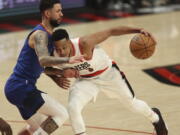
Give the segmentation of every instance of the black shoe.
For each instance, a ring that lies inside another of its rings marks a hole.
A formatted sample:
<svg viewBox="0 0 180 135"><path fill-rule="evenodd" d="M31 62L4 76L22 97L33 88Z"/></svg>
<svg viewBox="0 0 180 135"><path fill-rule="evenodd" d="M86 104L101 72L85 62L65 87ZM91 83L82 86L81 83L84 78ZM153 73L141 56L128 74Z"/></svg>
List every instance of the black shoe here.
<svg viewBox="0 0 180 135"><path fill-rule="evenodd" d="M168 130L165 123L159 110L160 109L154 108L151 109L159 116L159 121L155 123L153 123L155 130L157 135L168 135Z"/></svg>

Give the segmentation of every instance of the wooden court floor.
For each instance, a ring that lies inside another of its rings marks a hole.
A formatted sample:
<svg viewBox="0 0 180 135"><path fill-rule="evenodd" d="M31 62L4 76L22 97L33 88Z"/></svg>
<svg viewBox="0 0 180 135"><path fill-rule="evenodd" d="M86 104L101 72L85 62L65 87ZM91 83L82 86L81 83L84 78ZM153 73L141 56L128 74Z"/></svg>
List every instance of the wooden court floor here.
<svg viewBox="0 0 180 135"><path fill-rule="evenodd" d="M170 12L161 14L132 17L124 19L118 19L107 21L103 21L64 26L62 27L67 29L71 37L75 37L91 33L108 28L116 26L124 25L144 28L151 32L156 38L158 42L155 53L152 57L146 60L138 60L131 55L129 49L129 42L133 35L129 35L118 37L113 37L102 43L102 46L107 52L117 63L125 73L133 88L136 94L136 97L145 101L152 107L157 106L161 111L163 116L169 127L169 135L180 135L180 87L171 86L157 81L142 71L144 69L161 66L176 64L180 63L180 12ZM131 112L114 99L110 99L102 93L100 93L95 104L91 103L87 105L83 112L84 117L89 135L151 135L153 131L153 128L150 122L142 116ZM20 32L4 34L0 35L0 116L7 120L11 125L15 135L25 124L21 118L17 110L14 106L7 102L6 97L5 99L3 88L8 77L11 73L14 65L15 65L17 57L22 46L21 45L24 39L30 31L22 31ZM66 106L68 97L68 92L55 85L49 78L44 75L42 75L37 84L39 89L44 91L56 99L61 103ZM55 132L54 135L69 135L73 134L68 120L63 127Z"/></svg>

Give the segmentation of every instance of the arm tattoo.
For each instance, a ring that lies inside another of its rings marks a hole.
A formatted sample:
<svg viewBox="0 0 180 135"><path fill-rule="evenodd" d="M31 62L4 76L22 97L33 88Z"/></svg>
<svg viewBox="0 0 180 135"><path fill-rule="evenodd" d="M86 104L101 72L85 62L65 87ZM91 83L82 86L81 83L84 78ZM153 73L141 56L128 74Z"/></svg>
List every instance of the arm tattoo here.
<svg viewBox="0 0 180 135"><path fill-rule="evenodd" d="M41 65L44 66L54 66L64 63L68 63L69 61L69 57L58 57L48 56L44 56L39 60L41 61Z"/></svg>
<svg viewBox="0 0 180 135"><path fill-rule="evenodd" d="M39 59L40 64L43 66L51 66L60 64L65 63L67 63L69 60L69 58L67 57L62 58L58 57L57 58L52 56L51 57L48 51L48 37L47 33L43 32L44 31L40 31L36 33L34 37L35 45L34 47L37 55Z"/></svg>
<svg viewBox="0 0 180 135"><path fill-rule="evenodd" d="M51 134L52 133L59 127L55 121L50 117L48 117L41 125L41 127L46 133Z"/></svg>
<svg viewBox="0 0 180 135"><path fill-rule="evenodd" d="M34 38L35 42L35 49L36 53L40 59L42 56L49 56L48 47L47 49L48 43L48 37L46 33L42 31L40 31L36 33Z"/></svg>

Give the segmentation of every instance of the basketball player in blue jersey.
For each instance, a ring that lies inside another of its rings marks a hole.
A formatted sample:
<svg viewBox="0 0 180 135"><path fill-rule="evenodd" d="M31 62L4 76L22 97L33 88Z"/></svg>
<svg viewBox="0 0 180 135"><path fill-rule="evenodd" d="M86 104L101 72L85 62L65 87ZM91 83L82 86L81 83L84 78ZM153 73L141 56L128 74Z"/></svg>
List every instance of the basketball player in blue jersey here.
<svg viewBox="0 0 180 135"><path fill-rule="evenodd" d="M28 126L19 133L19 135L45 135L50 134L63 124L66 119L68 118L68 114L66 110L63 106L43 92L37 89L36 84L37 80L40 76L43 71L43 67L55 65L65 63L71 63L80 62L83 56L73 57L66 57L56 58L49 55L53 52L54 46L52 42L52 36L53 28L58 26L60 23L63 15L62 10L61 4L59 0L41 0L40 3L39 8L42 16L42 20L41 24L37 25L27 37L24 44L19 56L13 72L7 81L5 88L5 94L9 102L15 105L18 109L23 119L27 122ZM76 72L70 69L64 72L59 71L55 73L58 75L64 76L66 72L66 77L71 77L67 75L70 72ZM59 81L58 77L51 76L53 80L55 80L58 85ZM48 116L47 119L43 119L42 115Z"/></svg>
<svg viewBox="0 0 180 135"><path fill-rule="evenodd" d="M62 64L58 66L61 68L76 68L79 72L80 78L76 80L72 86L70 87L69 100L68 110L71 121L72 127L75 135L87 135L85 125L82 116L81 112L87 103L95 99L97 95L101 90L105 92L108 96L116 98L127 108L132 111L136 112L144 116L151 121L155 129L157 135L168 135L168 131L164 121L158 108L151 108L143 101L136 98L133 90L125 76L123 72L121 72L115 62L111 60L104 50L100 48L98 44L102 42L112 36L118 36L128 34L137 33L141 33L147 35L145 36L150 36L154 39L150 33L144 30L139 28L121 27L116 27L110 29L104 30L96 33L81 37L73 39L69 39L69 36L66 30L60 29L56 30L53 34L52 38L55 44L55 51L54 53L55 57L59 57L78 56L84 55L84 59L82 62L71 64Z"/></svg>

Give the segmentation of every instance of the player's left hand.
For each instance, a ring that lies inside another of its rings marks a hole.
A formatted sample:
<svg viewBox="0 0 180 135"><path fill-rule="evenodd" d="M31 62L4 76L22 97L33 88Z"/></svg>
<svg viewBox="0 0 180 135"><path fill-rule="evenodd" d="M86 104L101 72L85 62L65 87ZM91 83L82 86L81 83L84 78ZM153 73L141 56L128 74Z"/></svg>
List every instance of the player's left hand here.
<svg viewBox="0 0 180 135"><path fill-rule="evenodd" d="M1 118L0 119L0 131L2 134L3 135L12 135L12 133L13 135L12 130L9 124Z"/></svg>
<svg viewBox="0 0 180 135"><path fill-rule="evenodd" d="M66 68L68 69L64 69L62 75L63 77L68 78L79 78L80 77L79 72L79 71L73 68Z"/></svg>
<svg viewBox="0 0 180 135"><path fill-rule="evenodd" d="M57 85L62 88L67 90L70 86L70 80L66 79L68 78L62 77L55 77L54 80Z"/></svg>
<svg viewBox="0 0 180 135"><path fill-rule="evenodd" d="M157 43L156 40L152 34L144 29L140 29L140 33L145 35L146 36L152 37L151 38L155 41L153 42Z"/></svg>

